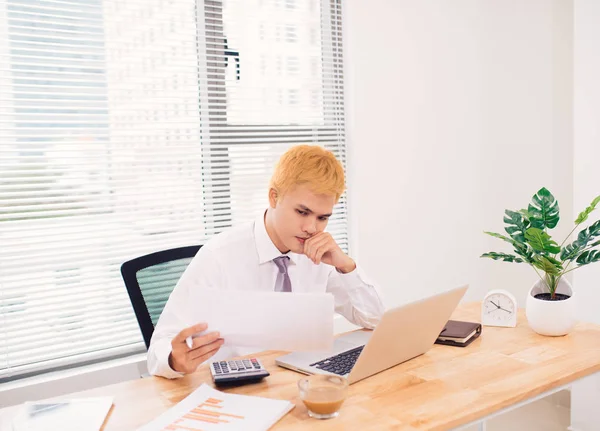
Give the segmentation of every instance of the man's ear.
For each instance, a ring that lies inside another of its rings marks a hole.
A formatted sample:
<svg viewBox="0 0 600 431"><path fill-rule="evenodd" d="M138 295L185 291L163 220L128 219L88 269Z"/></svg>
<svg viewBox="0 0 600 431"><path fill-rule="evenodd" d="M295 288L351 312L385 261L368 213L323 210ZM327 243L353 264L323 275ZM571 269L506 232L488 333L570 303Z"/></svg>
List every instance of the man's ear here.
<svg viewBox="0 0 600 431"><path fill-rule="evenodd" d="M275 208L277 203L278 197L279 197L278 193L274 188L270 188L269 191L269 204L271 208Z"/></svg>

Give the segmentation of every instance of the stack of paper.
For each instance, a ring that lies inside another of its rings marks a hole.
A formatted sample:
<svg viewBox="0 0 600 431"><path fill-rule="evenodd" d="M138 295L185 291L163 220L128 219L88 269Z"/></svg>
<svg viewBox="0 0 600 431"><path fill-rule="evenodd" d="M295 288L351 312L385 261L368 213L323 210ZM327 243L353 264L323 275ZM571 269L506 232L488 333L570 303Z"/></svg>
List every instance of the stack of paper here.
<svg viewBox="0 0 600 431"><path fill-rule="evenodd" d="M49 400L25 403L17 412L12 421L12 431L19 431L99 431L112 405L112 397L102 397L98 398L89 398L65 400Z"/></svg>
<svg viewBox="0 0 600 431"><path fill-rule="evenodd" d="M259 397L223 393L204 384L175 406L150 423L137 430L140 431L188 431L192 430L205 431L266 431L295 406L291 402L284 400L277 400Z"/></svg>

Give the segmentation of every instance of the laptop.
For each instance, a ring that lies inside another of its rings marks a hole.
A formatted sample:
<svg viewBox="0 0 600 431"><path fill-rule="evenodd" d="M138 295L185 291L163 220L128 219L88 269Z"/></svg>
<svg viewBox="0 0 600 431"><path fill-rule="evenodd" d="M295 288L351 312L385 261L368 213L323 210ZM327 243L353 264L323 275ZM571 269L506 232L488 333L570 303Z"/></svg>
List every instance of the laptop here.
<svg viewBox="0 0 600 431"><path fill-rule="evenodd" d="M350 384L354 383L425 353L431 348L467 290L469 286L462 286L440 294L398 307L386 311L377 327L372 331L355 331L335 339L332 350L325 352L294 352L276 359L276 365L306 374L320 374L339 375L347 378Z"/></svg>

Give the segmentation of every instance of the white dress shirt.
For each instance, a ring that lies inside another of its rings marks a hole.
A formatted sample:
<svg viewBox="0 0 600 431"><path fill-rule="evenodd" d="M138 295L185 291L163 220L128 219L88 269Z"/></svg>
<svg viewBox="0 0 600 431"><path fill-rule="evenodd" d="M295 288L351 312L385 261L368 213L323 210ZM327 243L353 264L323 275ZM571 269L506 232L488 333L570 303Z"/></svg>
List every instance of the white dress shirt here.
<svg viewBox="0 0 600 431"><path fill-rule="evenodd" d="M194 306L188 299L192 290L206 288L216 288L226 290L274 291L278 269L273 259L282 255L268 236L264 222L264 214L255 220L229 229L215 236L202 247L193 259L172 292L155 328L148 353L148 369L151 374L171 378L182 377L181 373L172 370L167 360L171 352L171 341L180 331L201 321L195 321ZM334 294L335 310L354 324L368 328L376 327L385 309L376 287L367 281L359 267L347 274L340 273L332 266L323 263L316 265L307 256L290 252L288 270L293 292L328 292ZM223 346L210 360L220 360L264 350L259 347L251 350L230 346Z"/></svg>

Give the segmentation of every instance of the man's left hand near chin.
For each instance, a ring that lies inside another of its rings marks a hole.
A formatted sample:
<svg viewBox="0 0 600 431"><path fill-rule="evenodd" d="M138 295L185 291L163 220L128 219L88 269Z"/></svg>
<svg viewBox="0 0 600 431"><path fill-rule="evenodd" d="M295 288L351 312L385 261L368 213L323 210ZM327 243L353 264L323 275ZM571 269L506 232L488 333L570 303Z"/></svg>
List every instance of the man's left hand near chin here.
<svg viewBox="0 0 600 431"><path fill-rule="evenodd" d="M347 255L343 251L335 241L329 232L319 232L304 242L304 249L303 253L313 261L317 265L323 263L334 266L340 273L348 273L353 271L356 267L355 262Z"/></svg>

